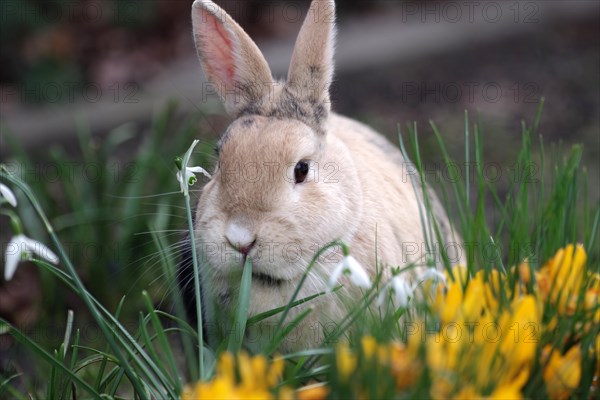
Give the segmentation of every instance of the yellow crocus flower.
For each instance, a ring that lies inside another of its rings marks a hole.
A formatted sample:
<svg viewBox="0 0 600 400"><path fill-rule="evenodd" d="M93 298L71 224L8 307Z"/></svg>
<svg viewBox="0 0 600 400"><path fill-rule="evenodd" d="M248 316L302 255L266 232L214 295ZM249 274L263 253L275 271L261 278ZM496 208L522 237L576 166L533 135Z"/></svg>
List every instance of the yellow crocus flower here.
<svg viewBox="0 0 600 400"><path fill-rule="evenodd" d="M510 357L511 363L518 368L524 364L532 362L535 356L537 344L539 340L540 320L536 305L536 301L533 296L529 295L517 300L513 310L502 325L505 334L500 347L501 351L506 357Z"/></svg>
<svg viewBox="0 0 600 400"><path fill-rule="evenodd" d="M365 359L370 360L372 359L377 350L378 345L376 340L371 336L370 335L366 335L361 338L361 343L362 351L365 357Z"/></svg>
<svg viewBox="0 0 600 400"><path fill-rule="evenodd" d="M521 390L521 386L511 385L501 385L495 389L489 397L489 400L518 400L522 399Z"/></svg>
<svg viewBox="0 0 600 400"><path fill-rule="evenodd" d="M436 307L440 317L440 319L443 324L448 323L457 319L463 302L463 293L461 285L458 283L453 283L449 285L447 293L445 297L439 296L436 297Z"/></svg>
<svg viewBox="0 0 600 400"><path fill-rule="evenodd" d="M284 369L284 360L280 357L275 358L271 364L264 355L250 356L242 351L236 356L228 352L221 354L217 363L215 378L207 382L200 382L185 387L181 396L182 400L209 399L273 399L272 391L277 385ZM293 398L293 390L283 386L279 391L278 398ZM239 371L239 383L236 375L236 371Z"/></svg>
<svg viewBox="0 0 600 400"><path fill-rule="evenodd" d="M275 357L272 361L268 371L266 375L266 379L268 387L274 387L278 383L282 376L285 366L285 360L281 357Z"/></svg>
<svg viewBox="0 0 600 400"><path fill-rule="evenodd" d="M296 392L298 400L325 400L330 391L327 386L320 384L314 385L307 387L301 389Z"/></svg>
<svg viewBox="0 0 600 400"><path fill-rule="evenodd" d="M547 268L549 283L549 288L550 301L558 306L558 312L563 314L568 311L572 312L574 303L581 289L583 279L585 271L585 265L587 258L586 252L581 244L575 245L569 244L564 249L560 249L552 259L542 267L542 275Z"/></svg>
<svg viewBox="0 0 600 400"><path fill-rule="evenodd" d="M485 303L481 300L484 298L484 283L481 275L478 275L470 281L465 291L463 303L461 308L462 312L462 321L469 322L475 321L480 317Z"/></svg>
<svg viewBox="0 0 600 400"><path fill-rule="evenodd" d="M404 390L417 382L421 374L422 370L421 362L418 358L418 343L413 340L409 340L408 348L405 344L395 343L390 344L388 349L390 362L391 373L395 379L396 387L400 390Z"/></svg>
<svg viewBox="0 0 600 400"><path fill-rule="evenodd" d="M593 312L592 320L597 324L600 323L600 274L596 273L591 277L591 282L588 289L586 291L584 300L585 308L588 312Z"/></svg>
<svg viewBox="0 0 600 400"><path fill-rule="evenodd" d="M351 374L355 371L357 364L357 358L355 354L350 350L346 342L341 342L337 345L336 354L336 365L339 377L344 382L348 380Z"/></svg>
<svg viewBox="0 0 600 400"><path fill-rule="evenodd" d="M551 354L543 372L544 381L545 381L548 394L552 399L563 399L568 398L570 394L579 384L581 377L581 351L580 346L576 345L569 350L563 357L558 350L554 349ZM551 350L547 348L545 351L547 353Z"/></svg>

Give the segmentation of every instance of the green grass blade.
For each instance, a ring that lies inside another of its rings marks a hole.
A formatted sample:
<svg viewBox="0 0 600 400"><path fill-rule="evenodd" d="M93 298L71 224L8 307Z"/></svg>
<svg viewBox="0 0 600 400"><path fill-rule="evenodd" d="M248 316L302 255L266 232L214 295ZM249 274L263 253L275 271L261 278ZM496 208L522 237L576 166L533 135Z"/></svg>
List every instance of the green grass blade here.
<svg viewBox="0 0 600 400"><path fill-rule="evenodd" d="M227 350L235 354L240 351L242 345L247 322L248 313L252 280L252 264L249 257L245 257L240 287L237 310L234 321L233 330L233 335L230 336Z"/></svg>
<svg viewBox="0 0 600 400"><path fill-rule="evenodd" d="M180 373L175 362L174 356L169 342L165 334L165 330L156 314L149 295L147 291L143 291L142 294L146 304L151 322L158 338L158 341L163 354L166 356L167 361L170 371L165 371L165 375L172 377L171 381L175 384L175 388L177 392L181 392L181 386ZM157 358L156 360L158 364L161 361Z"/></svg>
<svg viewBox="0 0 600 400"><path fill-rule="evenodd" d="M288 335L313 311L311 308L306 308L299 313L288 325L279 330L275 331L275 335L264 352L266 355L270 355L278 349Z"/></svg>
<svg viewBox="0 0 600 400"><path fill-rule="evenodd" d="M598 241L596 239L598 232L598 228L600 221L600 205L596 209L595 215L593 221L585 248L589 253L593 253L596 249L595 249L598 245Z"/></svg>
<svg viewBox="0 0 600 400"><path fill-rule="evenodd" d="M147 381L156 385L160 384L164 385L155 387L159 393L164 388L168 391L173 391L173 396L175 393L168 383L168 379L162 373L159 367L154 363L152 359L129 333L111 313L92 297L92 299L105 318L112 324L112 328L115 332L115 338L121 345L137 366L145 375ZM71 277L54 266L44 261L33 259L32 262L48 271L52 273L78 294L78 289L72 281Z"/></svg>
<svg viewBox="0 0 600 400"><path fill-rule="evenodd" d="M90 385L64 365L56 360L56 358L45 350L39 345L22 333L22 332L11 325L4 319L0 318L0 322L10 328L10 334L19 342L26 346L39 356L40 358L44 360L52 366L60 370L68 376L85 390L94 398L101 400L102 396Z"/></svg>
<svg viewBox="0 0 600 400"><path fill-rule="evenodd" d="M152 238L161 258L164 274L167 279L167 283L168 287L177 288L171 291L172 295L172 301L175 307L176 312L179 318L174 320L181 326L186 316L181 292L174 276L175 267L167 256L168 247L163 238L157 234L158 229L153 224L149 226ZM193 344L191 338L187 335L182 335L181 338L187 363L191 377L199 377L197 368L198 362L195 358L193 348ZM187 323L184 324L189 326Z"/></svg>
<svg viewBox="0 0 600 400"><path fill-rule="evenodd" d="M115 341L114 335L108 328L105 321L100 313L91 296L86 290L67 254L62 244L56 235L53 228L35 196L30 189L29 186L19 179L7 174L3 169L0 169L0 177L8 181L22 190L42 221L55 246L58 251L58 256L65 265L74 283L77 288L81 298L97 323L106 339L122 364L131 382L135 389L144 400L146 395L143 389L143 383L140 378L123 355L121 350Z"/></svg>
<svg viewBox="0 0 600 400"><path fill-rule="evenodd" d="M292 296L286 305L284 310L281 316L275 329L276 332L280 330L292 306L296 300L298 295L306 280L309 274L316 265L320 257L328 250L333 247L337 246L341 246L344 244L339 241L335 241L326 245L318 250L315 254L312 259L301 278Z"/></svg>
<svg viewBox="0 0 600 400"><path fill-rule="evenodd" d="M100 386L102 381L108 358L105 355L101 363L100 368L98 372L96 377L95 386L96 390L100 391ZM120 316L125 299L125 296L122 296L116 308L114 316L117 321ZM109 349L108 344L104 353L108 353Z"/></svg>
<svg viewBox="0 0 600 400"><path fill-rule="evenodd" d="M325 295L328 292L324 291L303 298L295 301L287 304L284 306L278 307L262 313L256 315L252 317L247 320L247 326L251 326L256 324L263 320L283 312L288 308L288 304L290 309L297 306L308 302L318 297ZM332 291L333 292L339 290L341 286Z"/></svg>

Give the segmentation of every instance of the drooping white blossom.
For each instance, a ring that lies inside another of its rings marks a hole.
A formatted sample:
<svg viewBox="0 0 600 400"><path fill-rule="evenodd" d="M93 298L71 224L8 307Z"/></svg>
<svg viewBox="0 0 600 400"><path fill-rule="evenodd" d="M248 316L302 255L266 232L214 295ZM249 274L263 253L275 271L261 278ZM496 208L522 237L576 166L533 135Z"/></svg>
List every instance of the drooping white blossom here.
<svg viewBox="0 0 600 400"><path fill-rule="evenodd" d="M0 184L0 194L11 206L16 207L17 205L17 201L15 196L11 189L7 186L1 183Z"/></svg>
<svg viewBox="0 0 600 400"><path fill-rule="evenodd" d="M335 268L330 277L328 285L328 290L332 290L338 282L342 274L348 276L352 284L359 287L367 288L371 288L371 282L367 273L361 264L351 255L346 255L340 263Z"/></svg>
<svg viewBox="0 0 600 400"><path fill-rule="evenodd" d="M45 245L35 240L29 238L22 234L18 234L11 239L6 248L5 257L4 277L6 281L12 279L19 263L24 255L29 258L33 254L35 254L41 258L51 263L56 264L60 261L54 252Z"/></svg>
<svg viewBox="0 0 600 400"><path fill-rule="evenodd" d="M426 287L422 285L428 282L432 284L429 286L430 292L430 296L434 296L436 292L437 287L440 283L447 284L445 275L436 269L432 268L428 268L425 272L419 275L413 288L415 291L419 286Z"/></svg>
<svg viewBox="0 0 600 400"><path fill-rule="evenodd" d="M188 186L192 186L196 182L197 178L196 179L195 173L201 173L211 179L211 175L203 168L199 166L195 167L186 167L183 172L178 170L177 175L177 179L180 185L181 192L185 192Z"/></svg>
<svg viewBox="0 0 600 400"><path fill-rule="evenodd" d="M424 283L431 283L429 287L430 295L434 296L436 292L436 288L439 283L445 283L446 281L444 274L433 268L428 268L426 271L416 276L414 285L412 285L400 274L396 274L383 288L379 295L376 303L378 307L382 307L391 294L393 303L395 307L407 307L410 300L417 297L422 298L421 290L426 287Z"/></svg>
<svg viewBox="0 0 600 400"><path fill-rule="evenodd" d="M177 179L180 185L180 191L186 195L188 195L189 186L192 186L197 180L195 173L201 173L210 179L211 175L203 168L199 166L191 167L187 166L192 152L196 145L198 144L199 140L194 140L181 161L181 166L179 166L180 170L176 174Z"/></svg>
<svg viewBox="0 0 600 400"><path fill-rule="evenodd" d="M410 299L414 298L414 291L410 284L400 275L392 276L392 279L383 288L377 299L376 305L380 307L384 304L390 294L392 295L392 301L395 307L407 307Z"/></svg>

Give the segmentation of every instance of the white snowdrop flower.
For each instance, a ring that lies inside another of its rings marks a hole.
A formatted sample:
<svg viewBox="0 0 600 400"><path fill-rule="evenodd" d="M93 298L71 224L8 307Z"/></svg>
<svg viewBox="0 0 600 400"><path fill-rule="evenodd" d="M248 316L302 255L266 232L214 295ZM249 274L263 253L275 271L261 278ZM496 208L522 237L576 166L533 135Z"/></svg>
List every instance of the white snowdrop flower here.
<svg viewBox="0 0 600 400"><path fill-rule="evenodd" d="M330 277L328 285L328 290L331 291L338 282L342 274L349 276L350 279L353 285L365 288L371 288L371 282L367 273L361 264L351 255L346 255L340 263L334 269Z"/></svg>
<svg viewBox="0 0 600 400"><path fill-rule="evenodd" d="M18 234L11 239L6 248L5 259L4 277L6 281L11 280L16 270L17 266L23 255L30 258L33 252L34 253L44 260L54 264L58 264L59 260L55 253L51 251L48 247L40 242L29 238L22 234Z"/></svg>
<svg viewBox="0 0 600 400"><path fill-rule="evenodd" d="M419 283L421 283L427 281L431 281L436 284L442 283L446 283L446 278L444 274L436 269L432 268L428 268L427 271L420 275L418 279Z"/></svg>
<svg viewBox="0 0 600 400"><path fill-rule="evenodd" d="M395 307L407 307L408 304L411 298L414 298L414 290L402 276L398 275L392 277L392 279L385 286L379 295L376 304L380 308L388 298L389 294L393 294L392 300Z"/></svg>
<svg viewBox="0 0 600 400"><path fill-rule="evenodd" d="M391 287L393 291L394 298L394 303L399 307L406 307L410 299L414 297L414 293L413 289L403 277L399 276L392 277Z"/></svg>
<svg viewBox="0 0 600 400"><path fill-rule="evenodd" d="M180 191L186 195L188 194L188 188L194 184L197 180L195 173L200 173L204 175L210 179L211 175L203 168L199 166L192 167L188 167L187 164L194 148L200 140L194 140L192 144L188 149L183 158L184 159L177 159L176 163L179 170L176 175L178 181L180 185Z"/></svg>
<svg viewBox="0 0 600 400"><path fill-rule="evenodd" d="M195 173L201 173L206 176L210 179L211 175L202 167L197 166L195 167L186 167L183 173L180 171L177 172L177 179L180 185L181 192L185 192L188 186L192 186L197 180Z"/></svg>
<svg viewBox="0 0 600 400"><path fill-rule="evenodd" d="M430 296L435 296L437 287L441 283L445 284L447 283L445 275L439 271L433 268L428 268L426 271L417 277L417 282L413 288L413 291L417 289L418 286L422 286L424 282L425 283L429 281L431 282L430 291Z"/></svg>
<svg viewBox="0 0 600 400"><path fill-rule="evenodd" d="M0 184L0 194L11 206L16 207L17 205L17 201L15 196L11 189L7 186L1 183Z"/></svg>

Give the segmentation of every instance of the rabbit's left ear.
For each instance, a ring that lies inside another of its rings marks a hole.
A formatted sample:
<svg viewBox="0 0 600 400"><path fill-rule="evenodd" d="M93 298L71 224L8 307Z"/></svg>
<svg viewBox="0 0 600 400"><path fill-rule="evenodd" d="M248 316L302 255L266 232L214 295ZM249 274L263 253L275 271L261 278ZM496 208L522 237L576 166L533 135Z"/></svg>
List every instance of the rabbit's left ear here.
<svg viewBox="0 0 600 400"><path fill-rule="evenodd" d="M313 108L322 110L326 114L330 111L330 105L329 88L332 82L334 65L333 61L335 34L335 4L333 0L313 0L301 29L295 45L288 74L287 85L289 90L297 99L309 102Z"/></svg>

